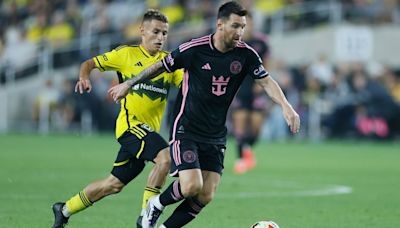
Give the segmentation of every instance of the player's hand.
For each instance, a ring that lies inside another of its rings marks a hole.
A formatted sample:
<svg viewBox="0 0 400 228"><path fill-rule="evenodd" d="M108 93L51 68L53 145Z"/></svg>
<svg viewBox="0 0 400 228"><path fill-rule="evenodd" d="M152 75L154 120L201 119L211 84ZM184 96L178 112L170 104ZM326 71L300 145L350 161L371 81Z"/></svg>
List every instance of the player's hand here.
<svg viewBox="0 0 400 228"><path fill-rule="evenodd" d="M283 109L283 114L286 121L292 133L298 133L300 129L300 120L299 116L295 110L289 105L290 106L285 106Z"/></svg>
<svg viewBox="0 0 400 228"><path fill-rule="evenodd" d="M119 103L121 99L123 99L128 93L130 89L130 87L127 82L125 82L114 86L108 90L109 95L111 96L116 103Z"/></svg>
<svg viewBox="0 0 400 228"><path fill-rule="evenodd" d="M77 82L75 86L75 90L76 94L78 91L82 95L85 90L88 93L90 93L92 89L92 87L91 83L89 79L84 79L80 78Z"/></svg>

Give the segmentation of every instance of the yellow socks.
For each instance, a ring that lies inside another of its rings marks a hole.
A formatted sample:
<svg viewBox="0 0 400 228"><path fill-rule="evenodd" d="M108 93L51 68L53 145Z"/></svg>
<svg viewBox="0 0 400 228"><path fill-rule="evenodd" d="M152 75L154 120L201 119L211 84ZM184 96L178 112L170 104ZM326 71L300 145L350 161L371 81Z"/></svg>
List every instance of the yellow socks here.
<svg viewBox="0 0 400 228"><path fill-rule="evenodd" d="M66 202L66 207L68 210L69 214L74 214L92 205L92 202L89 200L84 192L85 191L82 191L80 192L71 198Z"/></svg>
<svg viewBox="0 0 400 228"><path fill-rule="evenodd" d="M147 205L147 203L150 197L160 194L160 188L146 187L144 191L143 197L142 208L143 209L145 209Z"/></svg>

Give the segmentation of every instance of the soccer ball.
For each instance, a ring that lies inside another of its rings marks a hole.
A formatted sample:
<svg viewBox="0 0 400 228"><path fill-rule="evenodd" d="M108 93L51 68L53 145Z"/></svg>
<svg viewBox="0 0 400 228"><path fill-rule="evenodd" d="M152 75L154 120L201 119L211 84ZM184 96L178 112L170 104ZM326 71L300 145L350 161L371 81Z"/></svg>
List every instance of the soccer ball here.
<svg viewBox="0 0 400 228"><path fill-rule="evenodd" d="M250 227L251 228L279 228L279 227L275 222L271 221L261 221L257 222Z"/></svg>

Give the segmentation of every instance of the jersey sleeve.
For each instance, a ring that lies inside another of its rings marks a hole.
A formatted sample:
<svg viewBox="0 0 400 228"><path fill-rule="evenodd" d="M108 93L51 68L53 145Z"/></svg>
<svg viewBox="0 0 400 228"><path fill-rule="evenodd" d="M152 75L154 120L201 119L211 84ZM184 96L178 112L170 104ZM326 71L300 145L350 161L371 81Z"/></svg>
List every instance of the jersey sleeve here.
<svg viewBox="0 0 400 228"><path fill-rule="evenodd" d="M123 60L124 50L120 49L117 48L109 52L107 52L101 55L99 55L93 58L93 62L94 61L97 68L101 71L116 71L120 70L123 66L124 61L121 60Z"/></svg>
<svg viewBox="0 0 400 228"><path fill-rule="evenodd" d="M192 48L186 49L180 47L185 44L183 44L178 48L176 49L162 59L162 62L164 67L169 73L173 72L178 69L184 68L188 68L190 64L193 55L192 54Z"/></svg>
<svg viewBox="0 0 400 228"><path fill-rule="evenodd" d="M250 48L248 50L248 56L247 60L248 70L247 74L251 76L254 79L260 79L268 76L269 74L264 67L261 59L257 53L254 49Z"/></svg>

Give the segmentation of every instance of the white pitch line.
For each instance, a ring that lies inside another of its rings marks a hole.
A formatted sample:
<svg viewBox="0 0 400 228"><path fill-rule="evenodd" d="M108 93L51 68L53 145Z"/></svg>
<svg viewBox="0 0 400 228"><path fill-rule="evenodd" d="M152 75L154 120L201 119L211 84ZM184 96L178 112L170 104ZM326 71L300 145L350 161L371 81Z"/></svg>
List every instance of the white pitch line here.
<svg viewBox="0 0 400 228"><path fill-rule="evenodd" d="M349 194L353 192L352 188L348 186L336 185L327 186L319 189L304 190L300 191L277 192L237 192L229 193L225 192L217 193L215 197L225 199L234 198L263 198L270 197L285 196L289 197L296 196L296 197L301 196L325 196L334 195Z"/></svg>

